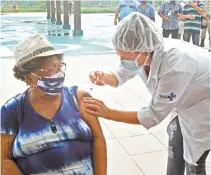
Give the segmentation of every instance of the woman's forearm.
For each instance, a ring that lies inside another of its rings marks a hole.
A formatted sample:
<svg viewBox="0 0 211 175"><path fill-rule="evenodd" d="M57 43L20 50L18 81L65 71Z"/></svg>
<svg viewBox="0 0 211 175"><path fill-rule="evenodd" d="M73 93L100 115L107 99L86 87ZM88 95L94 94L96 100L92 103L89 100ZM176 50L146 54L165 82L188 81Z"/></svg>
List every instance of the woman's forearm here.
<svg viewBox="0 0 211 175"><path fill-rule="evenodd" d="M17 165L14 161L8 159L6 160L2 160L2 166L1 170L2 168L1 172L2 170L1 174L2 173L1 175L23 175L23 174L20 169L19 169Z"/></svg>
<svg viewBox="0 0 211 175"><path fill-rule="evenodd" d="M106 175L107 173L107 154L106 143L104 138L96 137L98 138L94 138L94 150L93 152L94 156L93 154L94 164L94 175Z"/></svg>

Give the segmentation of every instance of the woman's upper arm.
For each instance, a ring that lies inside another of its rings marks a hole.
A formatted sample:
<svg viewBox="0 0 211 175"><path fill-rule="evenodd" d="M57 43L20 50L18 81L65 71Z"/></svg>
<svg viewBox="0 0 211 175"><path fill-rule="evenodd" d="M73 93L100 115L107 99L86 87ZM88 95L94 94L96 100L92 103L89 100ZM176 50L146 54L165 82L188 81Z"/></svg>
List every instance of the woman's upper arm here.
<svg viewBox="0 0 211 175"><path fill-rule="evenodd" d="M0 136L1 134L1 169L0 173L3 175L23 175L23 174L15 162L14 162L12 153L12 149L14 141L16 136L14 135L6 134L2 134L1 132Z"/></svg>
<svg viewBox="0 0 211 175"><path fill-rule="evenodd" d="M12 148L15 138L15 136L14 135L4 134L1 133L0 136L1 134L1 161L8 159L12 159Z"/></svg>
<svg viewBox="0 0 211 175"><path fill-rule="evenodd" d="M82 117L87 123L91 129L94 136L95 137L102 137L104 138L103 134L98 118L89 114L86 112L86 108L84 103L82 99L84 98L82 97L86 97L90 96L89 94L84 91L80 90L77 90L77 97L79 108L80 114L81 112Z"/></svg>
<svg viewBox="0 0 211 175"><path fill-rule="evenodd" d="M18 132L18 126L16 118L16 110L15 106L16 104L15 100L11 100L9 101L1 107L0 113L0 117L1 123L0 121L1 126L0 126L1 144L1 160L7 159L11 159L12 157L12 148L14 140Z"/></svg>

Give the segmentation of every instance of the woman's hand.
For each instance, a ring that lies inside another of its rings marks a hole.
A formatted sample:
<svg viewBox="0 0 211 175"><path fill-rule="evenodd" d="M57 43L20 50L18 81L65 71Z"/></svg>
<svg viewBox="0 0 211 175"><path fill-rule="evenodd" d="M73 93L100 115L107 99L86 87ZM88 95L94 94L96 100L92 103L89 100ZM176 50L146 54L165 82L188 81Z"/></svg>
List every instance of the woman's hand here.
<svg viewBox="0 0 211 175"><path fill-rule="evenodd" d="M90 114L98 117L99 116L105 118L107 118L110 110L104 103L103 101L93 98L89 97L84 97L83 100L86 106L86 112Z"/></svg>

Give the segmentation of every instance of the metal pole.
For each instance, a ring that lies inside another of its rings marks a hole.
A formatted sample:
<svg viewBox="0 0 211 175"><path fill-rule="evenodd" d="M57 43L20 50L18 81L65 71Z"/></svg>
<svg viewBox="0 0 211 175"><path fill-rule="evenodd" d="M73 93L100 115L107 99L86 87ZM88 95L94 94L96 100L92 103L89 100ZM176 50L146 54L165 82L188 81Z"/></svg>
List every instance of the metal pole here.
<svg viewBox="0 0 211 175"><path fill-rule="evenodd" d="M83 30L81 30L81 1L79 0L75 1L74 2L74 25L73 36L82 36L83 34Z"/></svg>
<svg viewBox="0 0 211 175"><path fill-rule="evenodd" d="M68 2L69 1L65 0L63 2L63 12L64 22L63 29L70 29L69 20L69 11Z"/></svg>
<svg viewBox="0 0 211 175"><path fill-rule="evenodd" d="M61 25L62 24L61 17L61 5L60 0L56 0L56 7L57 15L57 19L56 23L57 25Z"/></svg>
<svg viewBox="0 0 211 175"><path fill-rule="evenodd" d="M50 0L47 0L47 19L51 19L51 18L50 11L51 13L50 4Z"/></svg>
<svg viewBox="0 0 211 175"><path fill-rule="evenodd" d="M52 15L51 21L54 25L56 20L55 17L55 4L54 0L51 0L51 17Z"/></svg>

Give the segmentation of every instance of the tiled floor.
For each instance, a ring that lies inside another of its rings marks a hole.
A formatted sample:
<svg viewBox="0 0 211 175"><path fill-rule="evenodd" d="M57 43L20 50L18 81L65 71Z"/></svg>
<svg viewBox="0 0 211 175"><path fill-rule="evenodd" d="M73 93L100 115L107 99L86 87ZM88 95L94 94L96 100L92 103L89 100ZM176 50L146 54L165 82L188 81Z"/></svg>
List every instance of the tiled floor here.
<svg viewBox="0 0 211 175"><path fill-rule="evenodd" d="M108 166L108 175L162 175L166 173L167 153L167 142L168 138L166 132L166 128L169 119L167 118L159 125L147 131L143 126L119 123L103 119L99 119L107 142ZM117 89L105 86L106 87L95 87L91 93L94 97L99 98L105 102L109 106L113 108L131 110L137 109L141 106L146 104L150 99L150 95L139 77L136 77L135 79ZM77 85L81 88L87 90L92 86L88 78L88 74L91 69L107 69L114 70L118 60L117 56L113 55L104 55L102 56L95 56L71 58L66 56L65 60L68 65L66 82L64 83L67 85ZM14 79L12 71L14 60L8 59L0 59L0 105L1 105L12 96L23 91L26 87L24 83ZM210 160L207 163L207 171L210 171ZM2 48L0 50L3 54Z"/></svg>
<svg viewBox="0 0 211 175"><path fill-rule="evenodd" d="M132 156L133 160L136 162L139 167L143 172L144 174L151 175L159 174L160 175L164 175L166 171L167 158L167 151L158 151L156 152L146 153Z"/></svg>

